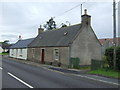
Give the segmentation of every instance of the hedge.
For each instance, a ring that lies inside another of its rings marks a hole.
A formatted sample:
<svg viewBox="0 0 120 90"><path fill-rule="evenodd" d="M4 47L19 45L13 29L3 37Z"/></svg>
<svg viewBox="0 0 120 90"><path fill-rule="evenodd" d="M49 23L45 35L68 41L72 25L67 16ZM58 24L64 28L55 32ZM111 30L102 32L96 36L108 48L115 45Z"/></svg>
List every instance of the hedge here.
<svg viewBox="0 0 120 90"><path fill-rule="evenodd" d="M113 62L113 54L114 48L112 47L110 47L106 49L105 54L107 62L110 68L113 68L114 63ZM116 67L119 71L120 69L120 47L117 47L115 48L116 52Z"/></svg>

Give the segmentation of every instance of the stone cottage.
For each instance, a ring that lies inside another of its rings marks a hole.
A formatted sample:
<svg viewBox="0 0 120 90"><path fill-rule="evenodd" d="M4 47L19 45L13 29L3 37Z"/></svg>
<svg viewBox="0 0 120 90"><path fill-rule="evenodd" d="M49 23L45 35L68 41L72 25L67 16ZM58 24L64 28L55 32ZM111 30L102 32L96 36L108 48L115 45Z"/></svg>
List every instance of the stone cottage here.
<svg viewBox="0 0 120 90"><path fill-rule="evenodd" d="M20 59L27 60L27 48L28 44L30 44L33 39L34 41L34 38L30 38L30 39L19 40L14 44L10 47L9 55L10 57Z"/></svg>
<svg viewBox="0 0 120 90"><path fill-rule="evenodd" d="M45 31L41 28L38 29L39 34L28 46L28 60L40 63L57 64L59 64L63 66L69 66L70 62L70 58L74 58L78 57L80 60L79 66L80 65L90 65L91 63L91 59L101 60L101 45L94 32L91 26L91 16L89 15L87 15L87 11L85 9L85 14L81 16L82 20L81 24L72 25L72 26L63 27L58 29Z"/></svg>

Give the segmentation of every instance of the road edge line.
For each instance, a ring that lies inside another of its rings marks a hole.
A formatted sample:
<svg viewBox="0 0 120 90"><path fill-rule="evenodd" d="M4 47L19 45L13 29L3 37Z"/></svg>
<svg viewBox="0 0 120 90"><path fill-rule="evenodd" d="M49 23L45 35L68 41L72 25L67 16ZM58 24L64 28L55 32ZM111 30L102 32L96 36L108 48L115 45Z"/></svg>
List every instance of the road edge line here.
<svg viewBox="0 0 120 90"><path fill-rule="evenodd" d="M35 88L25 82L14 75L9 72L8 73L9 75L19 81L25 85L30 88Z"/></svg>
<svg viewBox="0 0 120 90"><path fill-rule="evenodd" d="M91 77L85 76L74 74L71 75L78 76L86 78L97 81L107 83L117 85L119 86L120 84L116 83L103 80L97 79Z"/></svg>

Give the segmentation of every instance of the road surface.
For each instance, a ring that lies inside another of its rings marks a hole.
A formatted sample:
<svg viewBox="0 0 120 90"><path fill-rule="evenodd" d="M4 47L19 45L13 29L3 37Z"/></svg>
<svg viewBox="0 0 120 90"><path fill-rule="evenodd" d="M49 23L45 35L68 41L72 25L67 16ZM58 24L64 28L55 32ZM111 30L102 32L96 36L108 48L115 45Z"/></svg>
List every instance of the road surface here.
<svg viewBox="0 0 120 90"><path fill-rule="evenodd" d="M84 74L79 75L75 75L66 73L63 73L58 71L54 71L46 68L42 66L40 67L35 66L21 63L16 61L11 60L3 58L2 62L2 66L0 66L0 70L2 70L2 88L118 88L118 86L117 82L113 79L113 81L110 81L106 79L106 81L98 79L99 80L94 79L94 77L90 78L89 75L84 77Z"/></svg>

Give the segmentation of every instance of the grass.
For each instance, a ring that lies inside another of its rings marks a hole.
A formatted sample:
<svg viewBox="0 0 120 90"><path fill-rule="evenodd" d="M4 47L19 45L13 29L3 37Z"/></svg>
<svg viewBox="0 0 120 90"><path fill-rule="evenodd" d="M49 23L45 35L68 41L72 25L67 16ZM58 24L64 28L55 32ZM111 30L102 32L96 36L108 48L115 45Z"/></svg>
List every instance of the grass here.
<svg viewBox="0 0 120 90"><path fill-rule="evenodd" d="M102 69L97 69L99 70L94 70L87 72L90 74L95 74L109 77L118 78L120 79L120 71L111 70L110 68L110 70Z"/></svg>
<svg viewBox="0 0 120 90"><path fill-rule="evenodd" d="M10 53L0 53L0 55L8 55Z"/></svg>
<svg viewBox="0 0 120 90"><path fill-rule="evenodd" d="M87 66L83 67L79 67L80 70L90 70L92 68L90 66Z"/></svg>
<svg viewBox="0 0 120 90"><path fill-rule="evenodd" d="M90 70L92 68L89 66L81 66L79 67L75 67L77 68L73 67L72 69L84 70ZM70 66L69 68L71 68Z"/></svg>

